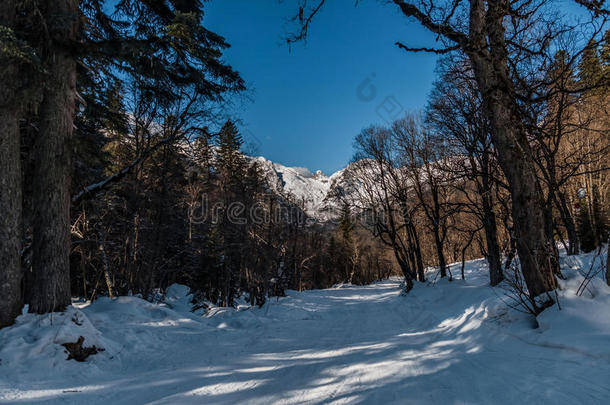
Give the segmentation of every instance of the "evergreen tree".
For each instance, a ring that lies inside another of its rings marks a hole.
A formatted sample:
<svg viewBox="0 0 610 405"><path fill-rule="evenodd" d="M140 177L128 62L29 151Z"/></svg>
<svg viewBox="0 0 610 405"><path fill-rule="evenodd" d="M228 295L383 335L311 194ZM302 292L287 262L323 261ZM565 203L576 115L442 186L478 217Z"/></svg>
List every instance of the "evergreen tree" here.
<svg viewBox="0 0 610 405"><path fill-rule="evenodd" d="M584 204L580 208L577 219L578 229L579 235L581 239L581 247L584 252L589 252L597 248L600 244L605 242L608 237L608 231L607 216L600 202L600 197L596 187L594 187L591 198L592 199L590 207L583 199Z"/></svg>
<svg viewBox="0 0 610 405"><path fill-rule="evenodd" d="M341 268L339 266L340 261L338 258L340 254L340 250L336 238L332 235L328 239L327 254L327 264L330 268L337 269ZM333 284L338 281L335 274L334 278L333 275L329 274L328 277L329 278L328 283Z"/></svg>
<svg viewBox="0 0 610 405"><path fill-rule="evenodd" d="M350 245L352 244L352 233L354 229L354 224L351 217L351 212L350 207L348 203L343 203L341 213L339 221L339 230L342 237L344 243Z"/></svg>
<svg viewBox="0 0 610 405"><path fill-rule="evenodd" d="M46 0L38 2L2 1L2 15L11 17L2 20L2 48L4 53L7 38L13 38L12 43L22 44L19 49L31 51L37 70L19 69L1 77L13 84L36 81L43 83L37 97L31 97L23 92L12 92L18 96L12 104L18 106L36 100L32 110L38 124L30 158L33 163L30 178L25 181L31 185L32 227L32 271L25 284L25 296L31 311L40 313L61 309L70 303L69 268L70 236L70 196L74 123L82 124L75 135L95 134L95 121L114 108L112 100L103 98L103 82L137 80L138 86L163 106L169 106L186 94L191 94L190 104L201 105L210 100L219 101L224 93L243 89L243 82L235 71L220 61L222 52L228 45L223 38L203 27L203 3L199 1L165 0L152 1L136 0L122 0L115 2L104 0ZM24 109L2 112L1 121L12 116L7 122L15 122L21 118L30 118ZM78 120L75 100L83 98L86 102L85 112L89 117ZM14 144L2 142L2 157L6 148Z"/></svg>
<svg viewBox="0 0 610 405"><path fill-rule="evenodd" d="M0 272L0 328L12 324L23 306L21 289L23 274L21 270L22 232L23 218L22 199L23 195L21 187L22 179L22 169L20 157L21 141L19 130L19 120L25 113L29 105L34 103L37 96L37 85L31 81L35 75L37 63L37 56L34 51L24 39L20 30L26 22L20 12L27 8L19 0L3 0L0 4L0 186Z"/></svg>
<svg viewBox="0 0 610 405"><path fill-rule="evenodd" d="M194 161L202 172L202 176L206 182L210 180L212 174L213 164L213 149L212 136L206 126L200 130L200 133L194 141Z"/></svg>
<svg viewBox="0 0 610 405"><path fill-rule="evenodd" d="M596 42L591 40L583 51L580 63L578 64L580 84L587 88L595 88L601 84L602 78L602 65L601 65Z"/></svg>
<svg viewBox="0 0 610 405"><path fill-rule="evenodd" d="M589 209L585 203L582 207L581 205L577 218L577 222L581 248L585 253L594 250L596 246L596 242L595 231L590 219Z"/></svg>
<svg viewBox="0 0 610 405"><path fill-rule="evenodd" d="M245 212L245 192L246 160L240 150L243 142L236 125L233 121L227 120L217 135L218 139L217 164L216 163L222 208L222 214L219 218L218 226L222 235L222 287L220 304L224 306L232 306L234 298L239 288L239 280L241 276L243 262L242 251L245 241L245 226L247 222L243 216Z"/></svg>
<svg viewBox="0 0 610 405"><path fill-rule="evenodd" d="M600 56L604 78L604 85L606 89L610 87L610 29L605 31L603 38L601 49Z"/></svg>
<svg viewBox="0 0 610 405"><path fill-rule="evenodd" d="M351 216L351 210L348 203L343 203L339 221L338 230L340 237L340 248L337 255L338 265L341 269L342 277L342 281L352 282L355 270L358 264L356 255L358 247L356 245L353 239L354 223Z"/></svg>
<svg viewBox="0 0 610 405"><path fill-rule="evenodd" d="M227 176L232 173L236 174L244 169L244 159L241 150L243 143L243 139L233 121L227 120L221 129L218 134L218 166L227 172Z"/></svg>

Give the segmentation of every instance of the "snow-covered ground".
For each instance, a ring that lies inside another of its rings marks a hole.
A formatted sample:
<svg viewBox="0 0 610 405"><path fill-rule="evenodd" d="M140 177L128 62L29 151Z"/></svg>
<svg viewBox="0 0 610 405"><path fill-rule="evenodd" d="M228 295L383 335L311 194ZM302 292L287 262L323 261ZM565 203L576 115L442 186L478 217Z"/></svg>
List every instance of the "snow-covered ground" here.
<svg viewBox="0 0 610 405"><path fill-rule="evenodd" d="M485 261L468 262L465 281L418 284L409 296L400 294L399 280L394 279L367 286L352 286L290 294L263 307L239 311L218 308L206 317L188 312L186 290L174 285L165 304L152 304L134 297L121 297L113 301L103 298L87 306L51 316L22 315L15 326L0 331L0 403L153 404L388 403L552 403L556 404L607 403L610 398L610 290L599 277L592 281L581 298L574 295L582 279L573 268L588 269L592 254L562 260L567 277L559 296L562 310L552 307L538 317L540 328L532 329L532 318L510 309L502 302L503 290L488 287ZM80 334L86 337L85 346L94 344L106 348L83 363L68 361L60 343L75 341Z"/></svg>

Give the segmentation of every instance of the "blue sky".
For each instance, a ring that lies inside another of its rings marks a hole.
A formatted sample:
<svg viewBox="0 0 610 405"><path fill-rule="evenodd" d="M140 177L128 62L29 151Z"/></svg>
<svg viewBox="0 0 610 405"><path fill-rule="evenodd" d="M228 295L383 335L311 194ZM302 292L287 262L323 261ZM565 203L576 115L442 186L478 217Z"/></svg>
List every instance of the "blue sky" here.
<svg viewBox="0 0 610 405"><path fill-rule="evenodd" d="M258 154L285 165L306 167L312 170L320 169L329 174L345 166L352 156L353 139L365 126L390 120L402 110L415 110L424 106L433 81L436 57L428 54L410 54L397 48L393 42L400 40L413 46L432 45L435 38L416 23L401 17L396 8L377 0L360 0L358 7L353 0L330 0L312 25L307 43L294 45L290 53L283 39L291 27L287 20L297 11L297 0L213 0L206 4L205 27L224 36L232 46L225 54L225 60L241 73L247 83L251 100L236 99L230 113L241 120L244 137L255 145Z"/></svg>

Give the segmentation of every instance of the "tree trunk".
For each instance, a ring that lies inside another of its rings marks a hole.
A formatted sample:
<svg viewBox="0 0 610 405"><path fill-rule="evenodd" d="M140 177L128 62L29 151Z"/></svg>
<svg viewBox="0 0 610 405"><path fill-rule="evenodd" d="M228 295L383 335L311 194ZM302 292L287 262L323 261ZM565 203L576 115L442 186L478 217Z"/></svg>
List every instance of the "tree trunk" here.
<svg viewBox="0 0 610 405"><path fill-rule="evenodd" d="M403 204L401 209L403 214L403 220L405 224L411 259L412 263L411 268L415 270L417 282L425 282L425 275L421 252L421 248L417 231L410 216L407 213L406 203Z"/></svg>
<svg viewBox="0 0 610 405"><path fill-rule="evenodd" d="M557 245L554 238L554 233L556 225L553 217L553 204L552 195L549 195L543 205L544 220L546 240L548 241L548 246L553 250L551 255L558 264L559 251ZM552 270L557 277L562 278L563 277L560 271L559 265L553 266Z"/></svg>
<svg viewBox="0 0 610 405"><path fill-rule="evenodd" d="M491 138L498 152L500 166L508 180L512 201L512 215L521 269L530 294L534 297L557 288L555 274L558 270L558 261L551 241L547 239L543 195L536 173L533 156L522 117L520 113L508 67L508 55L503 22L505 11L503 3L488 3L487 12L482 1L471 0L470 25L471 48L468 52L483 101L485 111L491 123Z"/></svg>
<svg viewBox="0 0 610 405"><path fill-rule="evenodd" d="M536 174L530 146L523 125L511 111L512 108L505 106L510 103L506 98L499 94L489 100L494 130L491 135L499 152L501 166L509 182L513 208L512 213L517 249L523 275L529 291L534 297L556 288L555 272L558 267L558 262L552 244L552 240L548 239L547 229L541 189Z"/></svg>
<svg viewBox="0 0 610 405"><path fill-rule="evenodd" d="M405 280L406 284L406 292L409 292L413 287L413 281L414 277L413 270L409 266L408 259L404 253L404 249L400 248L396 239L396 235L392 233L389 237L391 241L391 244L395 258L400 268Z"/></svg>
<svg viewBox="0 0 610 405"><path fill-rule="evenodd" d="M70 183L71 161L71 141L73 129L74 103L76 80L76 61L60 43L69 43L78 39L79 8L77 0L56 0L47 2L45 12L46 22L53 41L43 52L48 78L43 93L43 98L40 108L40 132L34 146L35 165L33 179L33 201L34 209L33 232L32 282L28 287L28 299L31 312L40 313L62 310L71 303L69 270L70 238Z"/></svg>
<svg viewBox="0 0 610 405"><path fill-rule="evenodd" d="M22 278L21 263L21 230L22 226L21 189L20 140L18 122L18 112L9 106L0 106L0 260L0 328L12 324L20 312L22 305L21 282ZM0 103L4 104L4 94L6 87L0 82L0 92L2 99ZM10 76L3 76L2 80L9 79Z"/></svg>
<svg viewBox="0 0 610 405"><path fill-rule="evenodd" d="M396 251L394 251L396 259L403 274L405 282L405 292L410 292L413 288L413 277L410 269L406 260L399 255Z"/></svg>
<svg viewBox="0 0 610 405"><path fill-rule="evenodd" d="M421 256L421 250L418 237L417 232L410 219L406 219L405 221L407 229L406 231L408 239L409 249L409 256L411 264L411 268L416 270L415 271L417 281L421 282L425 282L425 277L422 259Z"/></svg>
<svg viewBox="0 0 610 405"><path fill-rule="evenodd" d="M16 100L16 86L19 81L19 67L0 51L0 205L0 328L11 325L20 312L22 305L21 283L22 279L21 262L22 234L22 201L21 178L19 117L18 99ZM10 28L14 26L16 17L16 8L15 1L4 0L0 5L0 25Z"/></svg>
<svg viewBox="0 0 610 405"><path fill-rule="evenodd" d="M483 201L484 223L484 230L487 248L487 258L490 274L490 286L497 286L504 278L500 257L500 248L498 243L497 234L496 218L488 198L484 195L482 201Z"/></svg>
<svg viewBox="0 0 610 405"><path fill-rule="evenodd" d="M607 283L610 287L610 236L608 239L608 244L606 247L606 285Z"/></svg>
<svg viewBox="0 0 610 405"><path fill-rule="evenodd" d="M417 262L417 271L418 281L425 282L425 275L423 262L422 258L421 249L419 238L415 227L411 222L410 226L415 243L415 254Z"/></svg>
<svg viewBox="0 0 610 405"><path fill-rule="evenodd" d="M501 262L501 254L497 234L496 216L493 210L492 185L492 176L490 172L490 158L489 151L485 150L482 155L481 164L481 182L478 190L481 197L483 216L483 227L486 240L488 265L490 273L490 286L497 286L504 278ZM477 167L474 163L472 167Z"/></svg>
<svg viewBox="0 0 610 405"><path fill-rule="evenodd" d="M436 226L433 230L436 250L437 252L437 256L439 264L440 274L441 277L447 277L447 270L446 261L443 250L443 244L440 237L440 230Z"/></svg>
<svg viewBox="0 0 610 405"><path fill-rule="evenodd" d="M558 190L556 194L557 199L556 203L561 215L567 233L569 246L567 254L570 255L574 255L578 254L580 250L579 243L579 239L578 234L574 220L570 212L566 198L564 193Z"/></svg>
<svg viewBox="0 0 610 405"><path fill-rule="evenodd" d="M106 237L99 232L98 237L99 249L101 254L104 276L108 292L109 299L114 299L114 286L112 281L112 277L110 273L110 268L105 248L105 243Z"/></svg>

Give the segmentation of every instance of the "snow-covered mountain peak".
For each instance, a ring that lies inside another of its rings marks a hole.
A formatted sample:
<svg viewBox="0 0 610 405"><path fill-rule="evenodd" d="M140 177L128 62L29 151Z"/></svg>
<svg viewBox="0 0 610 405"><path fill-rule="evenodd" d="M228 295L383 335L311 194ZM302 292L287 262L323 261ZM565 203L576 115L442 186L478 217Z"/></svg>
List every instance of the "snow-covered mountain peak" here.
<svg viewBox="0 0 610 405"><path fill-rule="evenodd" d="M323 221L331 219L335 217L337 204L330 198L330 191L337 178L341 177L343 169L329 176L318 170L313 173L308 168L298 167L290 167L277 163L271 161L263 157L257 157L252 159L257 162L261 168L272 190L285 197L289 198L295 203L303 207L304 211L311 217Z"/></svg>
<svg viewBox="0 0 610 405"><path fill-rule="evenodd" d="M320 170L317 170L313 175L312 177L320 181L326 182L330 179Z"/></svg>

